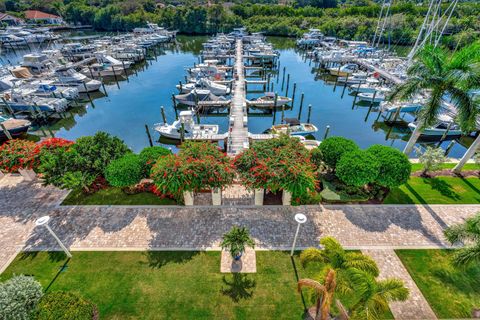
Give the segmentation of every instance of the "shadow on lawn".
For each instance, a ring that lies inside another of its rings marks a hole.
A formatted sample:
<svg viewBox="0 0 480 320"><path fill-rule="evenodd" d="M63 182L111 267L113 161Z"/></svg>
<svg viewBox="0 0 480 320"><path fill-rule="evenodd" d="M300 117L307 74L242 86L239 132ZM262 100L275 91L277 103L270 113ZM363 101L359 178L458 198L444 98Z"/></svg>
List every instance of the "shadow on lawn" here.
<svg viewBox="0 0 480 320"><path fill-rule="evenodd" d="M256 281L252 279L251 280L247 274L233 273L231 281L226 279L231 276L223 276L222 282L228 287L221 289L222 294L230 297L234 302L238 302L243 299L250 299L253 295L253 290L256 286Z"/></svg>
<svg viewBox="0 0 480 320"><path fill-rule="evenodd" d="M67 257L65 253L61 251L48 251L48 256L50 261L53 262L58 262L63 261L67 259ZM20 254L20 260L24 260L28 259L32 260L37 257L40 251L25 251Z"/></svg>
<svg viewBox="0 0 480 320"><path fill-rule="evenodd" d="M144 253L148 260L148 265L152 268L160 268L170 263L184 263L190 260L201 252L197 251L182 251L178 252L160 251L148 251Z"/></svg>
<svg viewBox="0 0 480 320"><path fill-rule="evenodd" d="M437 178L426 178L422 179L425 184L430 185L432 189L437 191L443 196L456 200L460 200L461 197L454 191L452 185L445 181Z"/></svg>

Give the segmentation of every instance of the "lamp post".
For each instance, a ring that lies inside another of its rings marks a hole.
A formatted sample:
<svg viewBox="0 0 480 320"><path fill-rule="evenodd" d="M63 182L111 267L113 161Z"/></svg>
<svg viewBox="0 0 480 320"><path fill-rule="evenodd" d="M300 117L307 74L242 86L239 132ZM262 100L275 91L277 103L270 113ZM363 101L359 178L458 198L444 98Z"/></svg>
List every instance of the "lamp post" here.
<svg viewBox="0 0 480 320"><path fill-rule="evenodd" d="M297 227L296 231L292 245L291 252L291 256L293 256L294 251L298 235L300 229L300 225L306 222L307 221L307 217L303 214L300 213L296 214L294 218L297 223Z"/></svg>
<svg viewBox="0 0 480 320"><path fill-rule="evenodd" d="M68 258L72 258L72 256L71 254L61 241L49 226L48 223L50 219L50 217L48 216L44 216L36 220L35 224L37 225L35 226L45 226L46 228L49 232L54 238L65 253L66 254Z"/></svg>

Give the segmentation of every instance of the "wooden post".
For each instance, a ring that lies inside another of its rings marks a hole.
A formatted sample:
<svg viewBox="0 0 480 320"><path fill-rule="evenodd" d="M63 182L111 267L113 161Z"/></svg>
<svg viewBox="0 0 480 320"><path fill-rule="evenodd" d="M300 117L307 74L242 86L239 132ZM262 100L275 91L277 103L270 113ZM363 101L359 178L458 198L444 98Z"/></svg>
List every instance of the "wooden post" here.
<svg viewBox="0 0 480 320"><path fill-rule="evenodd" d="M343 98L345 91L348 81L349 77L349 74L347 74L346 78L342 92L341 96L342 100Z"/></svg>
<svg viewBox="0 0 480 320"><path fill-rule="evenodd" d="M288 74L287 77L287 81L286 92L285 96L289 97L288 96L289 86L290 77L290 74Z"/></svg>
<svg viewBox="0 0 480 320"><path fill-rule="evenodd" d="M153 145L152 139L150 133L149 128L147 124L145 124L146 133L148 138L150 147L154 146Z"/></svg>
<svg viewBox="0 0 480 320"><path fill-rule="evenodd" d="M292 107L294 104L294 102L296 90L296 83L293 84L292 100Z"/></svg>
<svg viewBox="0 0 480 320"><path fill-rule="evenodd" d="M3 96L2 95L1 99L11 116L15 119L16 119L16 116L13 110L7 102Z"/></svg>
<svg viewBox="0 0 480 320"><path fill-rule="evenodd" d="M341 65L338 66L337 74L335 80L334 88L333 91L335 92L338 80L338 79L340 72Z"/></svg>
<svg viewBox="0 0 480 320"><path fill-rule="evenodd" d="M298 116L298 119L300 122L301 116L303 105L304 97L304 93L303 92L301 93L300 104Z"/></svg>
<svg viewBox="0 0 480 320"><path fill-rule="evenodd" d="M101 82L104 92L105 96L108 97L108 93L105 86L103 79L102 78ZM87 89L86 89L87 91L89 90Z"/></svg>
<svg viewBox="0 0 480 320"><path fill-rule="evenodd" d="M285 106L286 105L282 104L282 108L281 119L281 123L284 123L284 116Z"/></svg>
<svg viewBox="0 0 480 320"><path fill-rule="evenodd" d="M185 138L185 126L183 122L182 121L181 126L180 132L181 142L183 142Z"/></svg>
<svg viewBox="0 0 480 320"><path fill-rule="evenodd" d="M172 100L175 113L176 117L176 120L178 120L178 115L176 101L175 96L176 95L172 94Z"/></svg>
<svg viewBox="0 0 480 320"><path fill-rule="evenodd" d="M88 66L88 69L90 73L92 79L96 79L95 78L91 69L91 66Z"/></svg>
<svg viewBox="0 0 480 320"><path fill-rule="evenodd" d="M269 73L267 77L267 91L270 91L271 74Z"/></svg>
<svg viewBox="0 0 480 320"><path fill-rule="evenodd" d="M308 109L307 123L310 123L310 118L311 114L312 106L313 105L309 104Z"/></svg>
<svg viewBox="0 0 480 320"><path fill-rule="evenodd" d="M274 107L273 105L274 111L277 107L278 99L278 94L276 91L274 99Z"/></svg>
<svg viewBox="0 0 480 320"><path fill-rule="evenodd" d="M359 81L358 87L357 85L357 89L355 93L354 98L352 105L352 109L353 111L356 102L359 91L360 85L361 85Z"/></svg>
<svg viewBox="0 0 480 320"><path fill-rule="evenodd" d="M328 125L327 124L324 136L324 140L327 138L330 130L330 126Z"/></svg>
<svg viewBox="0 0 480 320"><path fill-rule="evenodd" d="M12 140L13 139L10 133L3 123L0 123L0 126L1 128L4 132L8 140Z"/></svg>
<svg viewBox="0 0 480 320"><path fill-rule="evenodd" d="M197 112L195 112L197 120L197 124L200 124L200 114L198 110Z"/></svg>
<svg viewBox="0 0 480 320"><path fill-rule="evenodd" d="M181 94L183 92L183 88L182 81L179 81L179 88L180 86L179 90Z"/></svg>
<svg viewBox="0 0 480 320"><path fill-rule="evenodd" d="M282 83L281 90L282 92L284 88L285 78L286 67L284 67L283 70Z"/></svg>
<svg viewBox="0 0 480 320"><path fill-rule="evenodd" d="M164 106L161 106L161 112L163 123L165 124L167 123L166 114L165 116Z"/></svg>
<svg viewBox="0 0 480 320"><path fill-rule="evenodd" d="M374 103L375 98L377 93L376 89L375 92L374 92L370 103L370 107L372 107Z"/></svg>
<svg viewBox="0 0 480 320"><path fill-rule="evenodd" d="M114 78L116 82L118 88L120 89L120 87L118 81L118 80L114 66L112 64L112 69L114 76Z"/></svg>
<svg viewBox="0 0 480 320"><path fill-rule="evenodd" d="M95 108L92 98L89 92L85 82L83 82L84 87L88 98L93 107L94 108Z"/></svg>

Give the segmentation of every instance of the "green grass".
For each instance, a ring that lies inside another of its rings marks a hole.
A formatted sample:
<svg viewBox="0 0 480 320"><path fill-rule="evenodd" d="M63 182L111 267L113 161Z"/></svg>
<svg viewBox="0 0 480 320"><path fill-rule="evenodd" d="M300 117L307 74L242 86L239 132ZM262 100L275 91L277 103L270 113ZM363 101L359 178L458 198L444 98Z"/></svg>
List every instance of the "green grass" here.
<svg viewBox="0 0 480 320"><path fill-rule="evenodd" d="M359 194L350 195L345 192L341 190L338 190L334 182L327 181L326 179L322 179L323 189L320 194L324 202L329 203L340 203L359 202L363 202L368 200L368 196L364 195L357 195Z"/></svg>
<svg viewBox="0 0 480 320"><path fill-rule="evenodd" d="M410 177L409 181L398 188L392 189L384 201L384 204L476 204L480 203L480 179L475 177L466 178L450 177L438 177L432 178L414 177Z"/></svg>
<svg viewBox="0 0 480 320"><path fill-rule="evenodd" d="M480 266L470 268L463 270L455 269L450 262L453 254L453 250L397 250L396 252L399 257L436 314L440 318L470 318L473 307L480 307Z"/></svg>
<svg viewBox="0 0 480 320"><path fill-rule="evenodd" d="M72 190L62 203L62 205L176 205L175 201L167 198L163 199L149 192L145 192L132 195L125 194L120 188L109 187L109 188L99 191L93 194L86 194L79 190Z"/></svg>
<svg viewBox="0 0 480 320"><path fill-rule="evenodd" d="M463 170L479 170L480 168L480 166L474 163L466 163L462 169ZM420 163L412 163L412 172L420 171L423 170L423 165ZM455 167L456 163L443 163L440 170L445 169L452 169Z"/></svg>
<svg viewBox="0 0 480 320"><path fill-rule="evenodd" d="M52 252L21 253L0 277L1 282L16 274L25 274L34 276L49 291L63 290L72 291L95 303L99 309L101 319L286 319L300 319L303 312L303 305L296 287L296 280L288 252L276 251L256 251L257 265L257 274L220 274L220 252L75 252L63 272L59 272L65 262L64 253ZM312 277L318 270L311 268L303 269L297 261L299 278ZM390 313L385 318L393 319Z"/></svg>

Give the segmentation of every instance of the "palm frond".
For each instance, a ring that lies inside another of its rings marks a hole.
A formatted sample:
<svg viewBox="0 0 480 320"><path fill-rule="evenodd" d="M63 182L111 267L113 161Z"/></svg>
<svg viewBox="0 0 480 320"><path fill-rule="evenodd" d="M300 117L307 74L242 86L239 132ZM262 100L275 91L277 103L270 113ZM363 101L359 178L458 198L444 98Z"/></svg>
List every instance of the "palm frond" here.
<svg viewBox="0 0 480 320"><path fill-rule="evenodd" d="M451 226L444 230L444 234L447 240L452 244L459 242L464 242L469 241L476 242L480 242L480 214L477 214L476 216L466 219L464 223L459 224Z"/></svg>
<svg viewBox="0 0 480 320"><path fill-rule="evenodd" d="M346 258L344 263L346 267L351 268L355 268L361 270L370 274L376 278L379 274L379 270L377 265L375 261L371 257L361 253L352 253L346 253Z"/></svg>
<svg viewBox="0 0 480 320"><path fill-rule="evenodd" d="M463 248L464 249L459 249L455 254L453 258L453 264L457 267L467 267L473 264L474 263L480 263L480 243L476 243L478 244L472 246Z"/></svg>
<svg viewBox="0 0 480 320"><path fill-rule="evenodd" d="M480 104L478 100L474 100L471 94L466 91L456 87L450 87L448 90L452 98L452 102L453 102L458 112L458 117L459 123L465 133L466 132L474 131L476 128L476 123L480 110Z"/></svg>
<svg viewBox="0 0 480 320"><path fill-rule="evenodd" d="M404 301L408 298L409 294L409 289L404 286L404 282L399 279L392 278L388 279L377 281L377 295L379 296L387 302L398 301Z"/></svg>
<svg viewBox="0 0 480 320"><path fill-rule="evenodd" d="M424 126L430 126L434 124L437 120L440 112L442 108L442 98L444 93L442 89L442 84L438 82L438 86L434 84L433 89L424 107L420 110L419 118L422 120L421 123Z"/></svg>
<svg viewBox="0 0 480 320"><path fill-rule="evenodd" d="M420 89L419 83L423 80L420 78L409 78L405 83L395 86L391 92L388 96L388 101L406 100L410 99L419 93L421 88Z"/></svg>
<svg viewBox="0 0 480 320"><path fill-rule="evenodd" d="M318 294L322 294L325 292L325 288L323 285L316 281L311 279L300 279L297 284L297 289L299 293L302 289L302 288L306 287L314 289Z"/></svg>
<svg viewBox="0 0 480 320"><path fill-rule="evenodd" d="M303 267L306 267L309 263L316 262L322 263L325 262L325 258L323 252L320 250L316 248L311 247L306 249L301 252L300 257L300 261Z"/></svg>

